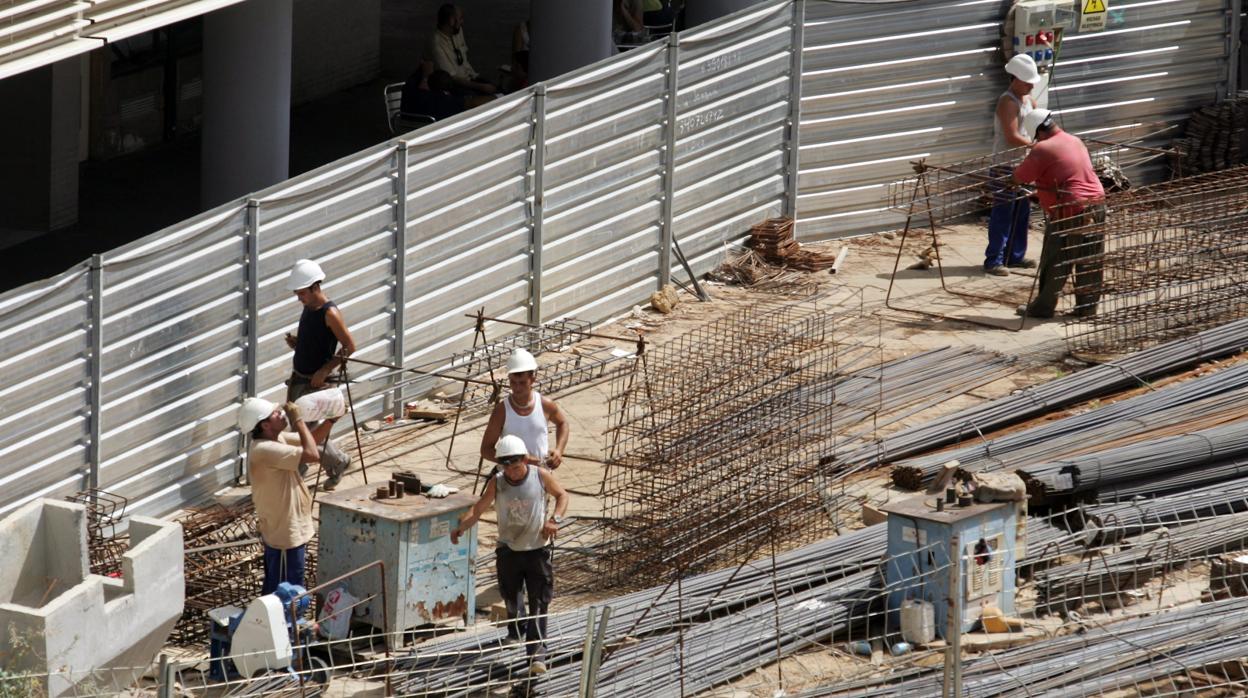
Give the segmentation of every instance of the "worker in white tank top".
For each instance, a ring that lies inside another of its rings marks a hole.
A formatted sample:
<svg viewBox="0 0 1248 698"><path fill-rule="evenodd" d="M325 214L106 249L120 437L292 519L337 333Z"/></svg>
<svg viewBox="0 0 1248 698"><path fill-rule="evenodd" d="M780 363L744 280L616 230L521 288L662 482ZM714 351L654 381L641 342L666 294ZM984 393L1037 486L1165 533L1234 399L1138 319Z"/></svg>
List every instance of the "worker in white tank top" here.
<svg viewBox="0 0 1248 698"><path fill-rule="evenodd" d="M497 463L495 444L503 435L515 435L524 442L529 454L528 462L554 469L560 467L570 432L569 423L563 411L554 401L540 395L534 388L537 365L534 356L524 349L514 349L507 363L510 393L492 412L481 441L481 454L484 459ZM556 427L555 447L549 445L548 427L551 423Z"/></svg>

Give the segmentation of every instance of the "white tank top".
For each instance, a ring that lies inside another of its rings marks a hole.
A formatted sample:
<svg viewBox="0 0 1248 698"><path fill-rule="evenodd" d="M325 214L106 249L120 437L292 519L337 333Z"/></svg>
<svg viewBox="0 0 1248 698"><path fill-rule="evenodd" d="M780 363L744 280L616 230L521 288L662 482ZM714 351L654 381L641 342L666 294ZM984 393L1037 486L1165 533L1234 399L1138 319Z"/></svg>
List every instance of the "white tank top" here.
<svg viewBox="0 0 1248 698"><path fill-rule="evenodd" d="M1025 116L1032 111L1031 100L1026 98L1022 99L1018 98L1011 90L1007 89L1003 94L1017 103L1019 107L1016 130L1020 130ZM994 136L993 153L999 153L1016 147L1009 144L1006 140L999 121L994 115L993 121L994 127Z"/></svg>
<svg viewBox="0 0 1248 698"><path fill-rule="evenodd" d="M519 437L524 443L529 454L544 460L549 452L547 422L542 408L541 395L536 391L532 391L534 409L526 416L522 416L516 413L512 406L510 396L504 400L505 412L505 419L501 435L513 435Z"/></svg>

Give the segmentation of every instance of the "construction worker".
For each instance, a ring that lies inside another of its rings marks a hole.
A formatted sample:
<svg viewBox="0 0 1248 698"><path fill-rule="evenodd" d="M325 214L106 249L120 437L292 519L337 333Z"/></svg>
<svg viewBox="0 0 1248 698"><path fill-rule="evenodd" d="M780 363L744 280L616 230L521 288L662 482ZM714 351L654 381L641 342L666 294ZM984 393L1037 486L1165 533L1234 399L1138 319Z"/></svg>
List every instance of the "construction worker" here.
<svg viewBox="0 0 1248 698"><path fill-rule="evenodd" d="M569 496L549 469L530 464L536 454L528 451L519 436L507 435L502 437L492 449L501 468L487 483L480 499L463 515L451 535L452 543L457 544L460 535L473 526L485 511L495 504L498 532L496 554L496 570L500 593L506 606L508 616L507 643L525 642L531 676L546 673L545 656L546 619L553 592L554 578L551 546L568 507ZM548 515L546 502L547 495L555 497L554 512ZM522 594L527 594L527 611Z"/></svg>
<svg viewBox="0 0 1248 698"><path fill-rule="evenodd" d="M1093 226L1105 222L1104 189L1096 173L1085 145L1079 138L1062 130L1047 109L1037 109L1028 114L1024 121L1025 132L1037 142L1029 154L1015 170L1012 177L1015 184L1036 184L1038 197L1046 215L1046 223L1037 296L1030 304L1019 308L1019 314L1039 318L1053 318L1060 293L1072 266L1076 268L1075 275L1076 315L1095 315L1102 278L1101 259L1102 237Z"/></svg>
<svg viewBox="0 0 1248 698"><path fill-rule="evenodd" d="M303 307L296 335L287 334L285 338L289 347L294 350L292 373L288 381L287 402L293 402L307 393L323 389L331 376L355 350L354 340L337 305L327 297L322 289L325 274L319 265L311 260L304 259L296 262L288 277L286 288L293 292ZM320 446L322 453L321 464L328 477L321 487L326 491L333 491L350 463L350 457L341 451L333 441L329 439L327 430Z"/></svg>
<svg viewBox="0 0 1248 698"><path fill-rule="evenodd" d="M519 437L525 445L531 463L545 466L553 470L559 468L569 438L570 428L566 415L554 401L541 395L534 390L537 362L530 352L518 348L513 350L507 361L508 381L511 392L492 412L481 442L481 455L486 461L499 462L494 451L494 446L502 435L513 435ZM548 425L554 423L556 431L555 448L549 448Z"/></svg>
<svg viewBox="0 0 1248 698"><path fill-rule="evenodd" d="M1002 184L1010 174L1010 166L1002 164L989 170L993 177L993 203L988 224L988 243L985 253L984 270L989 275L1006 276L1010 273L1006 267L1023 268L1035 268L1036 262L1025 258L1030 210L1030 201ZM1009 87L998 99L995 111L993 153L999 153L1019 147L1030 146L1032 141L1021 129L1024 117L1038 107L1032 92L1043 80L1033 59L1026 54L1017 54L1006 64L1005 71L1012 77Z"/></svg>
<svg viewBox="0 0 1248 698"><path fill-rule="evenodd" d="M266 400L252 397L243 401L238 413L238 427L251 437L248 456L253 500L258 519L257 525L264 552L264 579L261 594L270 594L282 581L303 585L307 542L313 537L312 498L299 473L301 465L318 462L320 457L317 447L318 438L323 440L331 425L325 421L313 431L303 422L298 407L290 401L281 408ZM289 425L294 431L285 431Z"/></svg>

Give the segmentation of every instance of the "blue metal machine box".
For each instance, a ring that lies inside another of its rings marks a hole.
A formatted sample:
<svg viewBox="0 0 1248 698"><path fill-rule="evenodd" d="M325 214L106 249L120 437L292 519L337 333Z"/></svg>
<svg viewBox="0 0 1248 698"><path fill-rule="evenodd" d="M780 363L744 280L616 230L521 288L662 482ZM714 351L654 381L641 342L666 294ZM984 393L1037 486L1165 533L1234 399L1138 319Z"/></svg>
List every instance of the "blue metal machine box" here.
<svg viewBox="0 0 1248 698"><path fill-rule="evenodd" d="M944 639L947 633L947 621L951 606L949 560L956 556L960 561L961 626L964 633L981 617L982 608L989 605L997 607L1007 616L1014 615L1016 561L1025 547L1018 524L1018 505L1009 502L975 503L965 507L951 506L943 511L936 511L935 500L929 497L915 497L881 507L888 515L888 543L885 578L888 584L888 607L891 627L898 628L898 612L906 598L925 600L933 605L937 634ZM951 550L951 541L956 535L961 554Z"/></svg>
<svg viewBox="0 0 1248 698"><path fill-rule="evenodd" d="M320 516L317 578L329 580L380 559L384 566L386 616L396 641L405 630L429 624L460 619L471 625L475 618L475 596L476 530L475 526L452 545L449 534L457 525L460 515L476 502L477 496L461 492L442 499L430 499L418 494L395 499L377 499L372 486L324 494L320 499ZM345 583L349 592L360 599L376 595L368 604L364 618L377 629L383 629L381 587L381 576L374 569L353 576Z"/></svg>

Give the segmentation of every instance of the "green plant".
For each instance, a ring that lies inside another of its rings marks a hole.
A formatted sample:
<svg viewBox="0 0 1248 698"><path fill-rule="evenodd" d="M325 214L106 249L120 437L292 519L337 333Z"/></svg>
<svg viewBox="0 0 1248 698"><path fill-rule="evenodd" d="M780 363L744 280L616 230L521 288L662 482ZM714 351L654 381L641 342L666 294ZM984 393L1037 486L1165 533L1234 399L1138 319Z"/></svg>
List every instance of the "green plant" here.
<svg viewBox="0 0 1248 698"><path fill-rule="evenodd" d="M30 673L18 667L30 665L30 659L40 657L32 636L37 635L35 631L23 631L10 622L7 633L8 637L7 648L0 652L0 698L38 698L47 695L44 676Z"/></svg>

